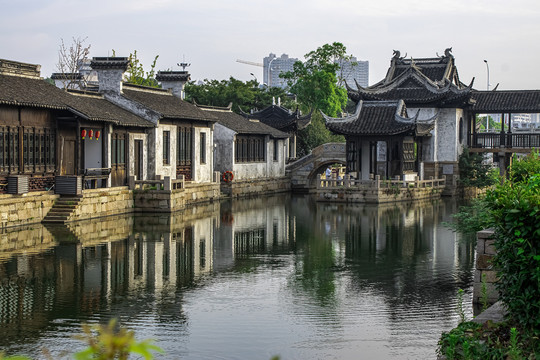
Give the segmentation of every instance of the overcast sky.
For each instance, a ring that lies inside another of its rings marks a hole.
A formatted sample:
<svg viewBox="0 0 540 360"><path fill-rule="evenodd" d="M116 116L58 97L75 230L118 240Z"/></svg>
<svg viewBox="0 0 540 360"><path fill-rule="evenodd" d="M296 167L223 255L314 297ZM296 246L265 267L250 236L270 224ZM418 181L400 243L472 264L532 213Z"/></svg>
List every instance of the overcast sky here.
<svg viewBox="0 0 540 360"><path fill-rule="evenodd" d="M0 0L0 58L40 64L45 77L56 71L60 38L70 44L73 37L87 37L87 44L91 44L90 56L111 56L113 48L118 56L127 56L135 49L147 70L154 56L159 55L157 68L179 70L176 64L184 60L192 65L188 68L193 80L238 78L245 81L253 78L251 72L262 82L262 68L236 62L237 59L259 62L270 53L303 59L306 53L326 43L342 42L349 52L360 60L368 60L370 69L369 83L373 84L385 76L394 48L409 58L432 57L443 54L445 49L452 46L461 81L467 84L475 77L474 88L487 89L486 59L489 65L491 88L500 82L499 89L540 89L540 0L379 0L369 1L345 0L128 0Z"/></svg>

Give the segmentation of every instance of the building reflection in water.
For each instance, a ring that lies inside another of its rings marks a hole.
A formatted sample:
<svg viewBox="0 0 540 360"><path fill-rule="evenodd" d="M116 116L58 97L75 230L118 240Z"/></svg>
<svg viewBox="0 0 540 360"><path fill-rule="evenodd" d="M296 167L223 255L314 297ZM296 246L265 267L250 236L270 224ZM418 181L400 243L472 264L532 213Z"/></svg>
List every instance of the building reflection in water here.
<svg viewBox="0 0 540 360"><path fill-rule="evenodd" d="M474 247L469 243L456 241L456 234L442 226L456 210L456 204L441 202L379 206L316 203L308 197L278 196L209 204L173 214L106 217L97 222L77 222L58 228L17 229L3 233L0 255L0 347L36 342L44 329L50 330L56 319L72 319L77 321L102 320L112 315L129 318L142 313L154 313L158 320L184 322L186 316L182 310L182 298L187 290L195 286L204 286L204 279L220 272L248 272L273 259L287 257L286 263L275 266L291 266L288 286L291 296L301 296L332 313L340 303L338 289L340 281L347 280L347 295L360 298L367 288L378 293L388 311L394 317L424 293L424 303L448 303L460 287L465 288L472 282L471 268L474 258ZM27 247L14 246L14 238Z"/></svg>

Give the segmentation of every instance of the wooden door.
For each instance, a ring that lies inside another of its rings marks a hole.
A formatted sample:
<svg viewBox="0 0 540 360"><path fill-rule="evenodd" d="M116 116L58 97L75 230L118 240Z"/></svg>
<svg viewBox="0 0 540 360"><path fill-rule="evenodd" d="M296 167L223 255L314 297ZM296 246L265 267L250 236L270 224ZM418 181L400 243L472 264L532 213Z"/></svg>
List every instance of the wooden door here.
<svg viewBox="0 0 540 360"><path fill-rule="evenodd" d="M112 187L119 186L123 186L127 185L126 152L127 154L126 148L127 149L126 133L118 132L112 133L111 150L111 183Z"/></svg>
<svg viewBox="0 0 540 360"><path fill-rule="evenodd" d="M62 138L61 145L61 175L76 175L75 162L76 150L75 152L76 146L76 142L74 139Z"/></svg>
<svg viewBox="0 0 540 360"><path fill-rule="evenodd" d="M137 180L143 180L143 141L141 140L135 140L134 145L134 176L135 174Z"/></svg>

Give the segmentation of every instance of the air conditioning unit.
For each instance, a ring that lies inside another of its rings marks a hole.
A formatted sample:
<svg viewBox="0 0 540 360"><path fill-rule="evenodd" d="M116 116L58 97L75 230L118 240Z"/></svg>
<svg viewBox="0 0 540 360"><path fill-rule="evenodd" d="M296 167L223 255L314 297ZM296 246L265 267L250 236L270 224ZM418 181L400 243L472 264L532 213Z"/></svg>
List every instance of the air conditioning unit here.
<svg viewBox="0 0 540 360"><path fill-rule="evenodd" d="M74 176L55 176L55 193L62 195L82 195L82 177L73 175Z"/></svg>
<svg viewBox="0 0 540 360"><path fill-rule="evenodd" d="M23 194L28 193L29 189L29 176L27 175L11 175L13 176L8 176L8 180L7 191L8 194Z"/></svg>

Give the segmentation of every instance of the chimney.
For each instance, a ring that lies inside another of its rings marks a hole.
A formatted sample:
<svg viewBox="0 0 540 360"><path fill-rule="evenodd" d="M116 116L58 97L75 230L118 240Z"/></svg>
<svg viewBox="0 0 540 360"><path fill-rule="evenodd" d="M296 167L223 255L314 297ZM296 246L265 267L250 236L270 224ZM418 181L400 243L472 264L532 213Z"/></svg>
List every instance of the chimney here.
<svg viewBox="0 0 540 360"><path fill-rule="evenodd" d="M110 92L118 94L122 93L122 87L123 73L127 70L129 62L128 57L94 57L91 62L92 69L97 71L98 76L99 92Z"/></svg>
<svg viewBox="0 0 540 360"><path fill-rule="evenodd" d="M2 59L0 59L0 74L11 75L33 78L40 78L40 70L41 66L36 64L31 64L14 61Z"/></svg>
<svg viewBox="0 0 540 360"><path fill-rule="evenodd" d="M156 78L156 80L160 82L163 89L171 90L173 95L181 99L185 98L184 87L185 83L190 80L190 74L186 71L158 71Z"/></svg>

